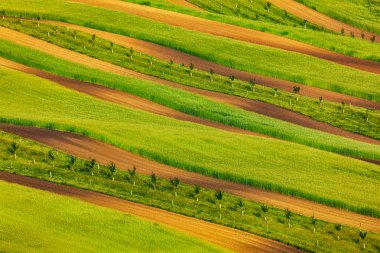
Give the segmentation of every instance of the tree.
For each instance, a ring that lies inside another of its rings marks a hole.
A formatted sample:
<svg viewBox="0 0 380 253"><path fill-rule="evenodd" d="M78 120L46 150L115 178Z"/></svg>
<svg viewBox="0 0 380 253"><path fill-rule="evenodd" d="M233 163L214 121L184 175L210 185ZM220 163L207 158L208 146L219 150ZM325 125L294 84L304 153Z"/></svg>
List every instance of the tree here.
<svg viewBox="0 0 380 253"><path fill-rule="evenodd" d="M353 39L355 36L353 32L351 32L350 35Z"/></svg>
<svg viewBox="0 0 380 253"><path fill-rule="evenodd" d="M365 249L366 248L365 241L364 241L367 235L367 232L364 232L360 230L359 233L360 238L362 239L363 245L363 249Z"/></svg>
<svg viewBox="0 0 380 253"><path fill-rule="evenodd" d="M300 89L300 86L293 86L293 91L296 95L297 102L298 100L299 102L299 98L298 95L300 91L301 87Z"/></svg>
<svg viewBox="0 0 380 253"><path fill-rule="evenodd" d="M369 109L366 109L365 121L368 122L369 120L370 112L374 111L376 109L372 108L367 108Z"/></svg>
<svg viewBox="0 0 380 253"><path fill-rule="evenodd" d="M5 19L5 10L2 10L2 18Z"/></svg>
<svg viewBox="0 0 380 253"><path fill-rule="evenodd" d="M290 223L292 215L292 214L290 210L289 209L285 209L285 217L287 218L288 222L288 226L290 229L291 225L291 221Z"/></svg>
<svg viewBox="0 0 380 253"><path fill-rule="evenodd" d="M10 148L9 147L9 152L13 155L15 160L17 159L17 150L19 149L19 145L15 142L12 142Z"/></svg>
<svg viewBox="0 0 380 253"><path fill-rule="evenodd" d="M96 36L94 33L91 38L92 44L93 48L95 43L96 37Z"/></svg>
<svg viewBox="0 0 380 253"><path fill-rule="evenodd" d="M194 68L194 64L192 63L190 63L189 68L189 73L192 78L192 72Z"/></svg>
<svg viewBox="0 0 380 253"><path fill-rule="evenodd" d="M200 186L196 185L194 187L194 194L196 197L196 201L200 201L199 200L198 196L201 190Z"/></svg>
<svg viewBox="0 0 380 253"><path fill-rule="evenodd" d="M277 97L278 88L274 88L274 96Z"/></svg>
<svg viewBox="0 0 380 253"><path fill-rule="evenodd" d="M376 39L376 35L374 34L370 39L371 42L374 43Z"/></svg>
<svg viewBox="0 0 380 253"><path fill-rule="evenodd" d="M243 209L245 204L243 200L242 199L238 199L238 203L237 204L239 207L241 211L241 214L243 217L244 213L244 209Z"/></svg>
<svg viewBox="0 0 380 253"><path fill-rule="evenodd" d="M210 76L210 80L213 81L214 70L212 69L209 70Z"/></svg>
<svg viewBox="0 0 380 253"><path fill-rule="evenodd" d="M131 178L132 183L134 187L136 184L136 179L135 181L137 173L136 172L136 168L134 165L132 170L130 169L128 169L128 172Z"/></svg>
<svg viewBox="0 0 380 253"><path fill-rule="evenodd" d="M110 42L111 50L112 55L114 52L114 48L113 50L114 44L113 42Z"/></svg>
<svg viewBox="0 0 380 253"><path fill-rule="evenodd" d="M74 39L77 40L77 31L75 30L73 31Z"/></svg>
<svg viewBox="0 0 380 253"><path fill-rule="evenodd" d="M134 50L131 46L130 51L130 59L133 60L133 56Z"/></svg>
<svg viewBox="0 0 380 253"><path fill-rule="evenodd" d="M150 175L151 180L154 190L156 190L157 176L156 177L155 173L151 172L153 173Z"/></svg>
<svg viewBox="0 0 380 253"><path fill-rule="evenodd" d="M41 18L39 15L37 18L38 23L37 21L37 26L39 27L40 26L39 22Z"/></svg>
<svg viewBox="0 0 380 253"><path fill-rule="evenodd" d="M269 206L268 206L264 204L262 206L261 204L261 209L264 214L264 219L266 223L266 227L268 233L269 230L268 223L267 214L269 210Z"/></svg>
<svg viewBox="0 0 380 253"><path fill-rule="evenodd" d="M67 163L66 167L70 170L72 170L76 162L77 158L71 155L68 160Z"/></svg>
<svg viewBox="0 0 380 253"><path fill-rule="evenodd" d="M173 178L175 179L170 179L170 183L173 187L174 194L177 198L177 190L180 183L179 179L177 178Z"/></svg>
<svg viewBox="0 0 380 253"><path fill-rule="evenodd" d="M365 35L363 31L361 34L361 38L364 39L365 37Z"/></svg>
<svg viewBox="0 0 380 253"><path fill-rule="evenodd" d="M107 167L109 170L111 174L112 179L114 182L114 174L116 171L116 164L114 162L110 162L108 166Z"/></svg>
<svg viewBox="0 0 380 253"><path fill-rule="evenodd" d="M345 102L341 102L341 106L342 114L346 113L345 112L345 104L346 106Z"/></svg>
<svg viewBox="0 0 380 253"><path fill-rule="evenodd" d="M235 80L235 76L233 75L232 74L229 78L231 82L231 87L233 87L233 81Z"/></svg>
<svg viewBox="0 0 380 253"><path fill-rule="evenodd" d="M256 83L256 82L255 78L253 78L249 80L249 83L251 87L251 90L254 91L254 87Z"/></svg>
<svg viewBox="0 0 380 253"><path fill-rule="evenodd" d="M169 62L170 69L172 70L172 65L173 67L174 62L175 61L171 60Z"/></svg>
<svg viewBox="0 0 380 253"><path fill-rule="evenodd" d="M341 30L341 35L344 35L345 31L343 27Z"/></svg>
<svg viewBox="0 0 380 253"><path fill-rule="evenodd" d="M95 159L91 159L91 160L86 162L85 165L87 169L91 174L93 177L94 173L93 175L93 170L97 163Z"/></svg>
<svg viewBox="0 0 380 253"><path fill-rule="evenodd" d="M322 106L323 98L324 97L319 97L319 106Z"/></svg>
<svg viewBox="0 0 380 253"><path fill-rule="evenodd" d="M342 225L338 224L335 225L335 229L337 232L337 240L339 241L340 240L340 236L339 233L342 229Z"/></svg>
<svg viewBox="0 0 380 253"><path fill-rule="evenodd" d="M48 151L48 157L51 159L52 163L52 167L54 167L54 162L56 158L56 154L55 153L52 149Z"/></svg>
<svg viewBox="0 0 380 253"><path fill-rule="evenodd" d="M314 216L314 214L311 218L311 221L310 219L312 226L313 224L313 232L315 235L316 231L316 228L315 228L317 220Z"/></svg>
<svg viewBox="0 0 380 253"><path fill-rule="evenodd" d="M271 3L270 2L266 2L266 4L265 9L269 12L271 7Z"/></svg>
<svg viewBox="0 0 380 253"><path fill-rule="evenodd" d="M218 202L219 200L219 216L220 220L222 218L221 214L221 210L222 206L221 202L223 198L224 192L220 190L216 190L214 196L215 197Z"/></svg>

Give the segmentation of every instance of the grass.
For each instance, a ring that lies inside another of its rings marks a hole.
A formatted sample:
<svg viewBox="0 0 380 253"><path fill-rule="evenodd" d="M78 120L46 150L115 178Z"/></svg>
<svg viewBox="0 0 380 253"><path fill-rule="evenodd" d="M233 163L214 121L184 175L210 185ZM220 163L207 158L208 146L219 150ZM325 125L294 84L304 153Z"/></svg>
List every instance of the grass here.
<svg viewBox="0 0 380 253"><path fill-rule="evenodd" d="M135 252L227 252L219 248L169 229L155 223L151 223L133 216L81 202L70 198L0 181L0 189L2 193L0 199L0 213L2 220L0 224L1 252Z"/></svg>
<svg viewBox="0 0 380 253"><path fill-rule="evenodd" d="M306 30L302 19L302 27L271 23L273 19L262 16L263 6L263 2L255 1L251 4L258 5L258 8L248 11L249 16L253 15L256 19L256 11L259 16L259 20L252 21L247 19L231 16L228 15L234 14L231 9L225 8L218 11L214 5L215 1L204 1L192 0L196 3L199 2L199 4L210 11L214 8L218 13L203 12L175 5L161 0L127 0L131 2L177 12L194 16L213 20L239 26L270 33L302 42L326 49L335 52L360 58L376 61L380 61L380 46L376 43L370 43L365 40L359 40L346 36L340 36L329 31L316 31L307 28L317 29L317 27L306 23ZM271 5L272 10L274 7L277 11L275 20L281 18L280 14L284 15L284 12L281 13L274 5ZM222 4L230 6L238 1L225 0ZM269 22L260 21L262 17ZM238 0L243 4L247 2ZM272 16L272 11L269 16ZM223 15L219 14L221 11Z"/></svg>
<svg viewBox="0 0 380 253"><path fill-rule="evenodd" d="M77 31L69 30L63 27L41 24L37 29L37 24L33 22L14 20L0 20L0 25L19 31L68 49L99 59L149 75L172 81L193 87L210 90L257 100L269 103L298 112L319 121L353 132L368 136L373 138L380 139L380 133L379 129L380 121L380 116L379 111L373 111L369 112L365 109L324 101L321 103L314 99L287 92L276 92L270 88L258 85L252 86L250 83L238 80L231 82L230 78L213 74L212 81L210 74L206 72L197 70L192 70L192 76L189 75L190 71L188 67L177 64L170 65L170 63L141 53L134 50L132 54L133 59L130 59L131 52L129 48L113 45L113 54L111 50L110 42L99 38L95 38L95 44L92 43L92 35ZM25 50L20 50L19 55L23 54ZM366 123L367 113L369 113L369 119ZM241 127L241 124L237 125L234 126ZM189 108L186 112L192 109Z"/></svg>
<svg viewBox="0 0 380 253"><path fill-rule="evenodd" d="M379 75L364 72L323 60L296 53L219 37L192 31L168 25L125 13L101 9L79 4L66 3L56 0L44 5L43 11L35 12L42 9L39 6L40 1L26 2L21 6L12 0L4 3L0 7L12 13L21 13L27 16L41 15L45 18L69 22L118 33L167 46L201 57L208 60L234 68L250 72L301 83L346 94L376 101L380 101L380 92L378 88L380 81Z"/></svg>
<svg viewBox="0 0 380 253"><path fill-rule="evenodd" d="M296 0L299 2L311 8L343 22L366 30L371 32L375 32L376 34L380 34L380 4L379 0L345 0L339 1L332 9L331 2L327 0Z"/></svg>
<svg viewBox="0 0 380 253"><path fill-rule="evenodd" d="M175 190L168 180L158 179L155 191L150 178L151 177L139 174L138 168L134 186L133 180L127 172L117 169L114 175L114 182L108 168L101 166L90 169L83 160L78 159L72 168L68 169L67 164L71 156L57 151L52 151L47 147L15 136L0 132L0 169L9 172L34 177L53 182L91 190L156 207L185 215L231 227L273 239L312 252L316 251L323 252L355 252L359 247L358 229L344 226L340 232L336 231L333 224L318 220L314 226L311 223L311 218L292 213L291 221L291 228L289 229L283 210L271 207L266 215L268 218L266 222L259 203L251 201L243 200L244 206L239 206L239 198L225 193L221 202L222 206L221 213L223 219L219 219L219 211L213 190L201 189L197 196L193 186L181 183ZM369 233L366 239L367 249L370 253L379 250L380 238L379 233ZM16 161L8 151L12 142L19 143L19 148ZM54 163L48 156L48 152L53 152L55 157ZM319 240L320 248L316 247L316 240ZM342 240L337 241L338 234ZM315 226L316 231L315 235L313 231ZM9 201L12 205L14 201Z"/></svg>
<svg viewBox="0 0 380 253"><path fill-rule="evenodd" d="M302 127L282 121L243 110L234 107L211 101L203 97L163 85L128 77L111 74L89 68L50 56L46 54L0 40L1 47L0 56L37 68L75 79L95 83L123 91L128 92L185 113L190 114L214 121L248 130L261 133L278 138L306 145L320 149L356 157L364 157L370 159L379 159L379 154L377 146L341 137Z"/></svg>
<svg viewBox="0 0 380 253"><path fill-rule="evenodd" d="M296 144L270 139L234 134L190 123L182 122L140 111L128 109L81 94L35 77L10 70L1 69L0 76L2 93L0 95L0 113L2 122L30 125L54 129L65 130L85 135L108 143L156 161L203 174L305 198L333 206L376 217L380 217L379 205L380 201L377 191L379 180L379 166Z"/></svg>

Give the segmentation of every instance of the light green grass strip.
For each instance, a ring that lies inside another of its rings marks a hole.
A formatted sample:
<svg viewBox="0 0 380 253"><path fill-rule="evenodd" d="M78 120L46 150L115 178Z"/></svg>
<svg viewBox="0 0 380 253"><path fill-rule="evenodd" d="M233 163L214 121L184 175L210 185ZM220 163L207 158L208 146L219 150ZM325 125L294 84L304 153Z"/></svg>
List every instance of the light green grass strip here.
<svg viewBox="0 0 380 253"><path fill-rule="evenodd" d="M95 253L112 252L204 252L227 252L219 248L183 234L132 216L65 197L21 186L0 181L0 215L1 219L0 226L0 252L23 252L27 253L38 252L91 252Z"/></svg>
<svg viewBox="0 0 380 253"><path fill-rule="evenodd" d="M203 97L163 85L108 73L89 68L47 55L38 51L32 50L0 39L0 56L4 57L23 64L78 80L96 83L112 88L128 92L185 113L190 114L221 123L256 132L297 143L341 154L357 157L380 160L380 153L378 146L349 139L329 134L282 121L219 103L211 101Z"/></svg>
<svg viewBox="0 0 380 253"><path fill-rule="evenodd" d="M233 134L215 129L175 120L135 110L128 109L75 92L33 76L1 68L0 73L0 109L1 121L5 122L59 129L83 134L114 145L151 159L181 168L212 176L306 198L337 207L351 206L352 211L374 215L379 214L380 198L377 193L380 177L380 167L375 165L295 144L270 139Z"/></svg>
<svg viewBox="0 0 380 253"><path fill-rule="evenodd" d="M306 55L220 37L188 30L168 25L125 13L95 8L81 4L74 4L55 0L44 2L43 6L34 1L26 0L21 7L17 1L11 0L1 4L0 9L5 8L24 13L34 13L34 17L40 13L45 18L65 21L122 34L156 43L183 51L217 63L241 70L305 84L346 94L376 101L380 101L380 75L364 72Z"/></svg>

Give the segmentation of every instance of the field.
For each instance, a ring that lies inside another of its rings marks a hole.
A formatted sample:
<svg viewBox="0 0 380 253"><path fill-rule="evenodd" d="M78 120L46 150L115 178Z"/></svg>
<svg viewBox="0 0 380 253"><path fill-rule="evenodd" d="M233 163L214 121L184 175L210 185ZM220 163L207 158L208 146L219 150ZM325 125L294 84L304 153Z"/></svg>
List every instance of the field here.
<svg viewBox="0 0 380 253"><path fill-rule="evenodd" d="M159 178L156 184L156 190L154 190L150 176L139 174L141 169L137 167L137 174L134 185L131 177L126 171L118 170L114 173L114 182L108 168L101 166L90 171L85 161L78 159L71 169L67 169L67 162L71 157L54 150L55 161L51 160L48 155L51 149L12 135L0 133L0 170L43 179L49 181L78 187L104 193L132 201L164 209L235 228L272 238L299 248L311 251L315 249L315 239L313 235L313 226L310 222L311 218L294 214L291 220L292 226L289 231L283 210L271 207L267 215L270 219L266 225L260 203L244 200L244 207L238 206L239 198L225 193L222 202L222 219L219 219L219 213L213 191L201 187L200 193L196 196L194 192L194 187L181 182L176 189L169 181ZM322 250L332 249L352 251L357 247L358 230L346 227L340 232L335 230L333 224L318 220L316 226ZM379 233L370 233L368 240L368 251L376 251L376 246L380 240ZM14 140L20 144L17 161L6 151ZM341 237L341 243L336 240L337 234ZM270 232L265 231L267 224ZM13 162L12 169L9 162ZM52 171L52 178L48 175ZM173 193L177 191L177 197ZM132 189L133 195L129 194ZM339 242L341 248L337 247ZM34 160L35 164L30 161Z"/></svg>
<svg viewBox="0 0 380 253"><path fill-rule="evenodd" d="M297 253L380 252L380 78L380 39L372 34L379 31L379 0L343 0L333 6L325 0L224 0L50 0L7 0L0 3L0 218L0 252L222 252Z"/></svg>
<svg viewBox="0 0 380 253"><path fill-rule="evenodd" d="M380 4L379 0L353 0L355 1L347 0L339 1L339 3L332 8L329 1L325 0L296 0L299 2L309 7L325 14L329 16L339 20L357 27L362 28L371 32L380 33L380 20L379 16L380 12Z"/></svg>
<svg viewBox="0 0 380 253"><path fill-rule="evenodd" d="M32 189L0 181L0 189L2 193L0 199L1 208L0 213L2 219L0 224L1 252L84 252L137 252L141 251L170 252L225 252L224 250L168 229L160 225L151 223L133 216L88 204L79 201Z"/></svg>
<svg viewBox="0 0 380 253"><path fill-rule="evenodd" d="M232 83L229 77L220 76L215 74L211 77L210 73L194 69L190 77L188 67L177 64L172 64L157 58L144 54L135 50L133 52L133 59L126 60L126 55L131 56L130 48L121 47L117 45L112 46L113 53L111 53L110 42L96 37L96 43L92 45L91 35L76 31L68 31L63 27L56 27L49 25L41 24L37 31L35 28L37 24L25 21L21 22L14 22L6 20L1 23L2 25L28 34L68 49L102 60L146 74L193 87L246 97L280 106L303 114L317 120L354 132L374 138L379 139L378 125L380 124L380 117L378 111L370 111L370 120L364 124L368 112L366 109L349 106L342 114L342 104L323 102L323 106L318 102L305 96L300 97L300 95L288 92L275 92L270 88L258 85L253 86L248 82L237 80ZM10 57L10 54L17 55L25 54L25 49L18 51L4 49L2 53L3 57ZM184 112L189 114L193 110L191 104ZM234 126L240 127L248 122L241 124L235 124ZM180 110L182 106L177 106L173 109ZM33 63L23 61L29 65ZM278 137L278 135L269 134L272 136ZM208 119L215 120L215 118L209 118ZM41 60L42 63L47 59ZM16 59L12 56L12 60Z"/></svg>
<svg viewBox="0 0 380 253"><path fill-rule="evenodd" d="M128 14L86 6L86 15L76 15L83 12L83 5L71 4L64 4L60 1L50 1L41 14L45 18L72 22L119 33L171 47L178 49L214 62L238 69L290 81L298 82L304 84L372 100L379 101L379 91L377 87L380 82L378 75L356 70L312 57L296 53L286 52L282 50L208 35L171 26ZM28 7L36 8L36 3L27 3L22 7L24 14ZM89 22L91 16L100 17L93 21ZM64 12L55 10L64 8L71 10ZM11 2L6 2L3 7L12 6ZM59 16L49 14L49 12L60 13ZM106 20L112 15L112 24ZM317 73L324 73L323 77ZM31 8L29 13L34 13Z"/></svg>
<svg viewBox="0 0 380 253"><path fill-rule="evenodd" d="M3 122L11 122L57 129L62 129L87 135L130 151L139 155L178 167L197 172L308 198L335 206L345 206L349 209L372 213L378 212L376 207L379 203L374 190L378 182L378 166L339 156L300 145L262 138L232 134L222 131L177 121L147 113L124 108L88 97L34 77L9 70L1 69L2 87L8 87L2 95L0 111ZM345 195L338 194L335 190L336 185L343 177L346 183L339 188ZM277 159L271 161L269 157L276 152ZM322 175L331 174L328 180ZM39 115L35 115L35 110L39 111ZM288 183L294 180L291 187ZM197 161L191 158L197 156ZM318 157L324 157L323 162ZM18 80L17 84L12 80Z"/></svg>

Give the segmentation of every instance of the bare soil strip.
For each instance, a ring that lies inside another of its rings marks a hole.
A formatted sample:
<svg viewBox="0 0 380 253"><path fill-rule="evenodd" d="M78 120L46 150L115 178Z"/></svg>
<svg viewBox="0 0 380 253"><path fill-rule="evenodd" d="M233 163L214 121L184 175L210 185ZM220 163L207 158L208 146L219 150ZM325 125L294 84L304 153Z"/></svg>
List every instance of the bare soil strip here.
<svg viewBox="0 0 380 253"><path fill-rule="evenodd" d="M52 74L7 60L3 58L0 58L0 65L30 74L32 74L59 84L67 88L71 89L108 101L131 108L142 110L153 113L173 118L180 120L187 121L235 133L264 137L270 138L267 136L238 128L207 120L194 116L186 114L142 98L128 93L94 84L79 81L67 78Z"/></svg>
<svg viewBox="0 0 380 253"><path fill-rule="evenodd" d="M351 32L356 36L354 37L361 38L362 31L365 35L365 39L369 40L374 34L355 27L332 18L312 9L294 0L267 0L270 2L280 8L288 12L312 23L323 27L336 32L340 33L342 28L345 30L345 34L350 35ZM376 36L375 42L380 42L379 36Z"/></svg>
<svg viewBox="0 0 380 253"><path fill-rule="evenodd" d="M71 0L71 2L78 2L100 7L129 13L172 25L182 27L187 29L211 34L248 42L287 50L309 55L351 67L370 72L380 74L380 63L372 61L357 58L340 54L324 49L276 35L215 21L205 19L179 13L150 7L117 0Z"/></svg>
<svg viewBox="0 0 380 253"><path fill-rule="evenodd" d="M3 38L21 45L25 46L74 62L90 67L117 74L130 76L167 85L201 95L218 102L226 103L246 110L251 111L310 128L353 139L374 144L380 144L380 141L334 127L328 124L316 121L309 118L298 113L269 104L226 94L199 89L183 85L135 72L112 64L95 59L79 53L56 46L52 44L9 29L0 27L0 32ZM99 34L112 36L119 42L123 41L124 36L113 34ZM15 68L16 66L8 61L7 66ZM132 41L133 45L138 45L138 41ZM362 100L371 104L373 103L367 100ZM380 104L373 102L377 105L380 110ZM90 88L85 91L90 93ZM155 47L150 50L155 51ZM2 61L3 66L6 61ZM142 49L145 45L141 44Z"/></svg>
<svg viewBox="0 0 380 253"><path fill-rule="evenodd" d="M168 179L176 177L182 182L212 189L219 189L231 194L255 201L263 203L283 209L288 208L292 211L309 217L313 215L318 219L350 226L355 227L361 226L363 229L375 232L380 232L380 219L354 213L331 207L306 200L260 189L240 184L205 176L162 164L140 157L129 152L118 148L83 136L67 132L57 131L40 128L0 124L0 130L18 135L25 138L31 139L56 149L73 155L83 159L95 158L100 164L107 164L111 161L115 162L119 169L125 170L130 169L134 164L138 169L138 173L149 175L154 172L158 177Z"/></svg>
<svg viewBox="0 0 380 253"><path fill-rule="evenodd" d="M179 88L184 86L176 83L140 73L118 66L66 49L60 47L33 37L4 27L0 27L1 38L15 43L21 45L44 52L63 59L84 65L93 68L95 68L121 75L133 76L134 77L159 83ZM334 92L290 82L263 76L258 76L245 72L241 72L241 75L234 76L243 80L249 80L253 78L256 78L257 83L271 87L276 87L291 92L294 86L297 85L301 87L301 95L313 97L317 99L322 96L326 100L340 103L344 101L345 103L366 108L374 108L380 110L380 103L346 95Z"/></svg>
<svg viewBox="0 0 380 253"><path fill-rule="evenodd" d="M237 252L269 252L278 252L289 253L302 251L288 245L275 241L234 229L174 213L148 206L120 199L106 195L94 192L52 183L45 181L28 177L2 172L0 172L0 180L18 184L29 187L53 193L75 198L85 202L131 214L142 218L152 222L156 222L195 237L199 239L207 241Z"/></svg>

